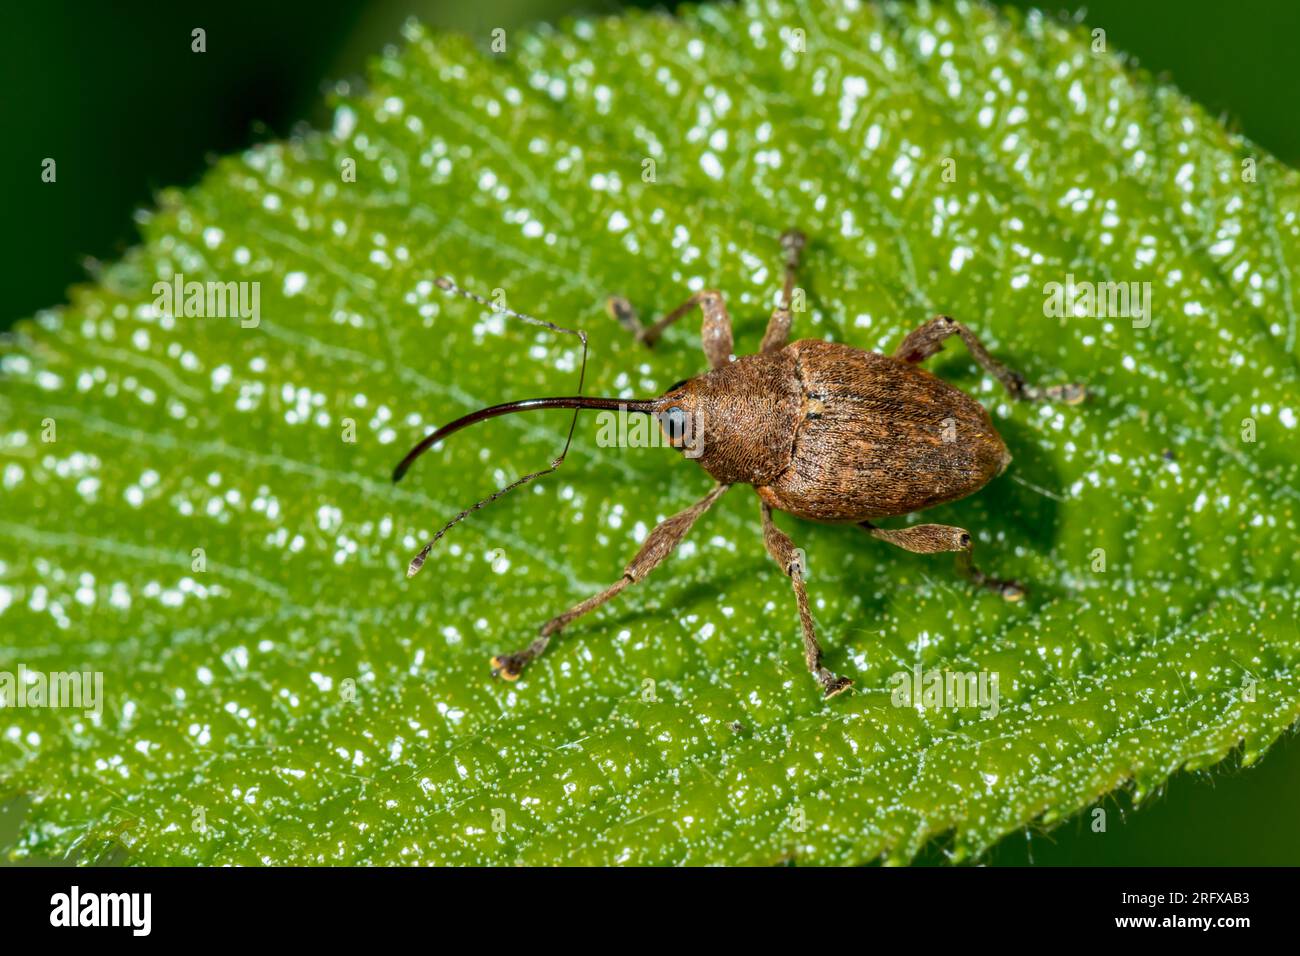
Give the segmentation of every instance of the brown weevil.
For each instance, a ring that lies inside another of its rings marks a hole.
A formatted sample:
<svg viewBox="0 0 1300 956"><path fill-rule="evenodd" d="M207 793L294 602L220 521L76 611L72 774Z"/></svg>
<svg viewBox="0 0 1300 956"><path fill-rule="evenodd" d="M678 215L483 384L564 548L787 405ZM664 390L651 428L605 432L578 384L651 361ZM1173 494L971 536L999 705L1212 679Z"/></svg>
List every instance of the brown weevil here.
<svg viewBox="0 0 1300 956"><path fill-rule="evenodd" d="M931 523L886 530L873 524L878 519L905 515L971 495L1004 471L1012 458L982 405L918 366L957 335L977 362L1017 400L1077 403L1086 396L1082 385L1035 387L991 356L971 331L948 316L937 316L908 334L891 356L820 340L788 341L796 273L806 239L794 229L781 237L785 284L757 353L734 357L731 320L718 290L699 291L649 327L643 327L630 303L616 296L609 300L609 312L647 346L652 346L667 327L697 307L701 312L703 348L711 370L674 386L657 399L631 400L582 396L587 340L585 334L496 306L498 311L579 338L584 348L578 395L511 402L478 410L436 430L414 448L395 469L393 481L399 480L415 458L452 433L485 418L534 409L575 409L563 452L546 469L524 476L449 521L412 560L407 574L416 574L436 541L464 517L519 486L556 470L566 457L580 409L621 410L655 416L668 443L693 458L717 483L704 498L655 527L616 582L542 625L538 638L520 652L492 657L493 675L514 680L562 628L644 578L674 550L697 520L733 485L750 485L759 497L765 547L792 583L801 624L806 664L829 698L853 683L824 667L806 592L803 553L772 521L773 510L820 522L852 523L878 539L916 553L956 552L960 569L976 584L1016 601L1026 593L1020 584L986 575L971 563L972 537L962 528ZM483 299L440 277L438 287L492 307Z"/></svg>

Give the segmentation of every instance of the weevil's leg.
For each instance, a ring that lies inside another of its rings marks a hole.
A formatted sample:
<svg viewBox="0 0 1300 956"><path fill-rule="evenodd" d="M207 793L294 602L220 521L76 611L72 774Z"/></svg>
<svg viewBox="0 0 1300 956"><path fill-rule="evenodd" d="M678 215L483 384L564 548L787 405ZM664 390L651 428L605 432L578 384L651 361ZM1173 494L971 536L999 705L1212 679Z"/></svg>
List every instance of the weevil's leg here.
<svg viewBox="0 0 1300 956"><path fill-rule="evenodd" d="M1017 601L1025 597L1026 589L1018 582L991 577L978 569L972 562L973 543L970 535L962 528L935 524L917 525L901 529L881 529L868 522L862 522L858 525L872 536L914 553L958 552L957 564L960 570L977 586L987 588L999 594L1009 601Z"/></svg>
<svg viewBox="0 0 1300 956"><path fill-rule="evenodd" d="M1062 401L1068 404L1077 404L1086 397L1086 388L1078 383L1040 387L1028 385L1022 376L993 357L969 329L948 316L939 315L910 333L893 353L893 357L912 364L918 363L942 350L942 342L953 335L959 336L979 365L999 380L1013 398L1030 401Z"/></svg>
<svg viewBox="0 0 1300 956"><path fill-rule="evenodd" d="M494 675L510 680L517 679L523 667L545 650L551 637L574 620L603 605L627 587L640 581L672 553L694 524L731 485L718 484L703 498L688 508L662 522L652 530L631 562L627 565L621 578L607 588L547 622L540 630L539 636L529 646L514 654L494 656L491 661Z"/></svg>
<svg viewBox="0 0 1300 956"><path fill-rule="evenodd" d="M812 674L822 686L825 697L829 698L843 692L854 683L850 679L837 676L822 665L822 649L817 641L804 580L806 569L791 539L773 523L771 507L763 501L762 512L764 542L768 552L792 581L801 623L806 664Z"/></svg>
<svg viewBox="0 0 1300 956"><path fill-rule="evenodd" d="M766 352L778 350L787 343L792 323L792 315L787 307L778 306L772 313L760 346L760 352Z"/></svg>
<svg viewBox="0 0 1300 956"><path fill-rule="evenodd" d="M606 301L606 309L610 316L617 320L621 325L631 333L638 342L644 341L646 331L634 307L624 296L609 296Z"/></svg>
<svg viewBox="0 0 1300 956"><path fill-rule="evenodd" d="M649 347L653 346L668 327L699 306L703 317L701 334L705 353L711 367L716 368L729 363L734 349L731 320L720 292L716 290L704 290L691 296L648 328L644 328L630 303L622 297L611 297L607 302L607 310L634 334L635 338Z"/></svg>
<svg viewBox="0 0 1300 956"><path fill-rule="evenodd" d="M781 303L772 314L760 347L761 352L773 351L781 348L787 343L792 322L791 305L801 254L806 244L806 236L797 229L791 229L783 234L780 241L784 268L784 280Z"/></svg>

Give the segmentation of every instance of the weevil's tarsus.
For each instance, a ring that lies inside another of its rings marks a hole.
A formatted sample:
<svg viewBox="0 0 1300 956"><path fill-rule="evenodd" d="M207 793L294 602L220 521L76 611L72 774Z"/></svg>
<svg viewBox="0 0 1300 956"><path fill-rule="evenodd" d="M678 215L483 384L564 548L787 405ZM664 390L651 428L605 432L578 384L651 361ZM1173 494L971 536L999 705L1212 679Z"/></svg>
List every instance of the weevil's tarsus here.
<svg viewBox="0 0 1300 956"><path fill-rule="evenodd" d="M867 520L857 525L873 537L913 553L926 554L945 552L956 552L958 569L976 586L991 590L1012 602L1021 600L1027 594L1024 586L1015 581L996 578L986 574L973 564L973 540L967 531L959 527L934 524L922 524L899 529L881 529Z"/></svg>
<svg viewBox="0 0 1300 956"><path fill-rule="evenodd" d="M805 573L801 557L790 538L773 523L772 509L766 502L762 502L761 507L764 543L769 553L792 583L798 609L804 645L805 661L810 672L822 687L824 698L833 697L847 690L854 682L850 679L837 676L822 665L822 650L817 640L804 579Z"/></svg>
<svg viewBox="0 0 1300 956"><path fill-rule="evenodd" d="M541 654L549 643L549 638L538 638L522 651L508 655L494 655L490 660L491 676L509 681L514 681L518 679L524 666L530 661Z"/></svg>
<svg viewBox="0 0 1300 956"><path fill-rule="evenodd" d="M606 311L614 318L639 342L644 342L645 330L634 307L627 299L621 296L609 296L606 301Z"/></svg>
<svg viewBox="0 0 1300 956"><path fill-rule="evenodd" d="M986 574L974 565L971 551L970 547L957 555L957 563L959 570L976 586L990 590L1012 603L1021 601L1027 595L1027 588L1016 580L996 578Z"/></svg>
<svg viewBox="0 0 1300 956"><path fill-rule="evenodd" d="M980 367L997 379L1014 399L1035 402L1058 401L1073 405L1082 402L1087 396L1086 387L1080 384L1067 384L1042 387L1028 385L1024 377L992 356L975 335L966 327L949 316L939 315L908 334L893 354L894 358L913 364L921 362L942 350L942 342L953 335L959 336Z"/></svg>
<svg viewBox="0 0 1300 956"><path fill-rule="evenodd" d="M514 681L525 666L545 650L551 638L574 620L600 607L628 587L644 579L675 550L694 524L731 485L718 484L704 497L686 509L660 523L650 533L619 579L608 587L547 622L540 630L539 637L522 650L512 654L495 656L491 659L493 675Z"/></svg>

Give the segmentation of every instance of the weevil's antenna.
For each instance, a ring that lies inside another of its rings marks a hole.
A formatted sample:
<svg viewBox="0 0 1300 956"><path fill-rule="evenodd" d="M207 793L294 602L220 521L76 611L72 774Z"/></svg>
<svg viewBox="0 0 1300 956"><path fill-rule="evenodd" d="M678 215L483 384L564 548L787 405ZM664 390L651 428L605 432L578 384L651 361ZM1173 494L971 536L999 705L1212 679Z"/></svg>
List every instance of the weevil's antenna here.
<svg viewBox="0 0 1300 956"><path fill-rule="evenodd" d="M395 468L392 478L394 483L399 481L418 457L446 437L476 422L497 416L530 410L550 408L573 408L574 412L562 451L547 468L523 476L455 516L434 535L411 561L408 570L408 577L414 576L421 568L436 542L460 521L518 487L557 470L564 460L570 447L580 409L622 410L653 414L655 400L630 400L582 396L588 350L586 332L562 327L548 321L495 305L481 296L460 288L449 278L440 276L434 281L438 287L510 316L554 331L577 336L581 342L583 351L578 384L578 394L574 396L530 399L491 406L466 415L434 431L414 447Z"/></svg>

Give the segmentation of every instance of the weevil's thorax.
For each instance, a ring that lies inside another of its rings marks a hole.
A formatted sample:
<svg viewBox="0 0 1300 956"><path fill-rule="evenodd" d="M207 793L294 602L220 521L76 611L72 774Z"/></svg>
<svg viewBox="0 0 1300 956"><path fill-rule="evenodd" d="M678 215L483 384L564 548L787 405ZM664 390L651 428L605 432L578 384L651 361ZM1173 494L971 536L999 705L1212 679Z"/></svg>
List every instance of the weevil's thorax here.
<svg viewBox="0 0 1300 956"><path fill-rule="evenodd" d="M741 356L732 362L689 381L660 399L660 422L671 442L689 459L693 459L719 482L761 485L773 480L790 464L792 448L792 438L801 413L802 395L793 354L784 349L775 352ZM686 415L675 415L678 423L670 428L663 413L679 407Z"/></svg>

